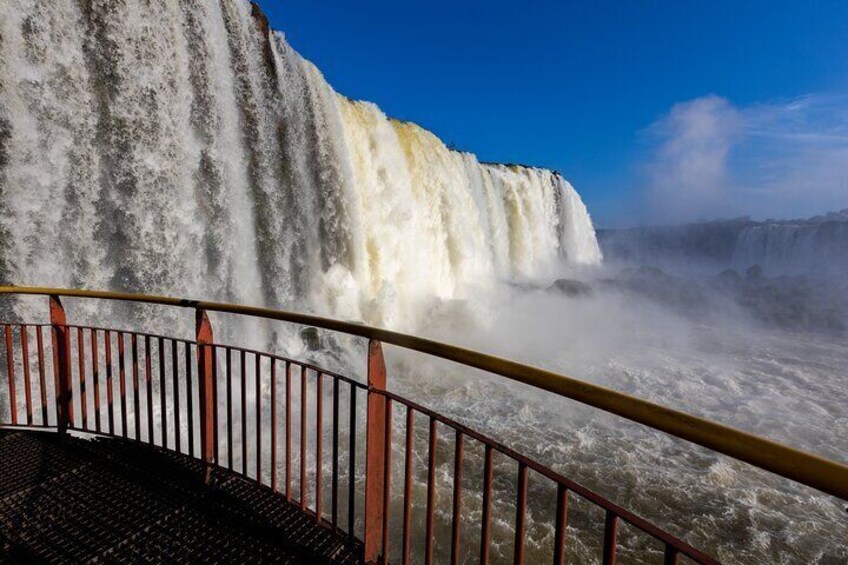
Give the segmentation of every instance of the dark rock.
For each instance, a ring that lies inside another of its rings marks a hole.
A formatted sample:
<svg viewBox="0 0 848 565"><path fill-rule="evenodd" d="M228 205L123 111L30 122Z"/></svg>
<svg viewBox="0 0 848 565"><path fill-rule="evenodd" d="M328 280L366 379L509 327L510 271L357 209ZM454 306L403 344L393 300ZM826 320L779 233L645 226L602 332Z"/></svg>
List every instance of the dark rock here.
<svg viewBox="0 0 848 565"><path fill-rule="evenodd" d="M318 329L314 327L307 327L300 331L300 337L308 351L318 351L321 347L321 341Z"/></svg>
<svg viewBox="0 0 848 565"><path fill-rule="evenodd" d="M269 76L276 80L277 78L277 72L273 52L273 48L271 44L271 30L268 18L262 11L258 4L251 2L251 12L257 31L261 34L263 54L265 66Z"/></svg>
<svg viewBox="0 0 848 565"><path fill-rule="evenodd" d="M728 268L722 271L715 279L719 286L726 287L738 287L743 281L741 275L733 269Z"/></svg>
<svg viewBox="0 0 848 565"><path fill-rule="evenodd" d="M549 291L556 291L571 297L575 297L590 296L594 293L593 289L589 284L582 281L571 279L558 279L546 289Z"/></svg>
<svg viewBox="0 0 848 565"><path fill-rule="evenodd" d="M0 173L8 162L9 144L12 134L12 129L11 122L3 118L0 118Z"/></svg>
<svg viewBox="0 0 848 565"><path fill-rule="evenodd" d="M764 275L763 268L759 265L754 265L749 267L746 271L746 278L751 281L757 281L762 280Z"/></svg>
<svg viewBox="0 0 848 565"><path fill-rule="evenodd" d="M255 2L251 2L251 15L254 19L257 29L263 35L268 35L270 32L270 24L268 18L263 12L260 6Z"/></svg>

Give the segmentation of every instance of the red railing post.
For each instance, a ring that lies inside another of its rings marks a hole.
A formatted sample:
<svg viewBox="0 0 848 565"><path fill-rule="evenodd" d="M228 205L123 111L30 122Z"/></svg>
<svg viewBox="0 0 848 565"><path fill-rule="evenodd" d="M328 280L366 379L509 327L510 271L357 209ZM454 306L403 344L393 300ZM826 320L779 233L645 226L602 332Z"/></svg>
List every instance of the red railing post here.
<svg viewBox="0 0 848 565"><path fill-rule="evenodd" d="M201 458L206 464L206 482L210 484L214 450L214 444L215 432L214 427L216 406L214 401L213 354L212 346L214 339L211 324L205 311L201 309L196 309L196 334L198 362L198 384L200 424Z"/></svg>
<svg viewBox="0 0 848 565"><path fill-rule="evenodd" d="M58 296L50 296L49 301L50 320L53 330L52 341L54 352L54 367L57 420L57 427L59 434L65 434L73 418L73 407L69 352L69 337L65 310Z"/></svg>
<svg viewBox="0 0 848 565"><path fill-rule="evenodd" d="M368 378L367 421L365 516L365 563L377 563L382 543L382 529L384 516L388 509L384 507L386 434L386 398L376 391L386 390L386 368L381 343L375 340L370 340L368 350ZM387 561L383 555L383 562Z"/></svg>

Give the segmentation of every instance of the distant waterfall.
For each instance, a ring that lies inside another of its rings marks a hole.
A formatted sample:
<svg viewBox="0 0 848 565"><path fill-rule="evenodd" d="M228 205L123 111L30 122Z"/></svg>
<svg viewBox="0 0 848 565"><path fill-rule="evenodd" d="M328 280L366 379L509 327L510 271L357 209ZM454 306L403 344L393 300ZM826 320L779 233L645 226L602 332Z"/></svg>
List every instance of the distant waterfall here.
<svg viewBox="0 0 848 565"><path fill-rule="evenodd" d="M747 228L740 234L733 251L732 264L740 270L755 265L761 266L768 275L804 275L818 277L844 278L848 273L848 221L816 223L805 223L795 224L789 223L756 225Z"/></svg>
<svg viewBox="0 0 848 565"><path fill-rule="evenodd" d="M643 227L618 230L599 230L598 236L605 257L613 262L620 261L635 265L647 265L686 272L702 272L706 274L715 274L726 268L732 268L744 275L748 268L759 266L768 277L803 275L815 279L845 280L848 275L848 210L803 220L777 220L755 221L745 218L665 226Z"/></svg>
<svg viewBox="0 0 848 565"><path fill-rule="evenodd" d="M0 274L6 283L88 287L153 292L311 310L409 330L422 304L435 299L463 299L500 281L541 277L559 260L586 265L600 262L601 255L586 208L570 184L556 173L536 168L480 164L473 155L449 150L437 137L415 125L388 119L374 104L350 101L334 92L314 66L300 57L278 33L271 32L259 9L244 0L0 0Z"/></svg>

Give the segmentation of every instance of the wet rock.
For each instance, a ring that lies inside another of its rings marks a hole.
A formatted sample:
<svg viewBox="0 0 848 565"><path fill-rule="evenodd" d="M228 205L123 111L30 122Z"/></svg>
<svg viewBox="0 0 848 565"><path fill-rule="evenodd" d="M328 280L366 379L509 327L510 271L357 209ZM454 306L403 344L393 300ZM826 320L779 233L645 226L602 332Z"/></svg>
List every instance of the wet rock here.
<svg viewBox="0 0 848 565"><path fill-rule="evenodd" d="M277 71L274 59L273 48L271 44L271 29L269 21L267 17L262 11L258 4L252 1L251 6L252 9L251 14L254 20L256 28L259 32L262 38L262 45L264 62L266 70L270 76L275 80L277 79Z"/></svg>
<svg viewBox="0 0 848 565"><path fill-rule="evenodd" d="M751 265L746 271L746 278L750 281L754 281L763 280L764 276L763 268L759 265Z"/></svg>
<svg viewBox="0 0 848 565"><path fill-rule="evenodd" d="M740 286L743 282L741 275L736 270L728 268L719 273L715 279L715 283L720 287L728 289L735 289Z"/></svg>
<svg viewBox="0 0 848 565"><path fill-rule="evenodd" d="M314 327L307 327L300 331L300 337L308 351L318 351L321 347L321 341L318 329Z"/></svg>
<svg viewBox="0 0 848 565"><path fill-rule="evenodd" d="M571 279L558 279L546 289L548 290L561 293L567 296L574 297L590 296L594 293L593 289L589 284L582 281Z"/></svg>
<svg viewBox="0 0 848 565"><path fill-rule="evenodd" d="M0 173L2 173L2 169L4 169L8 162L9 158L9 143L11 139L12 131L11 122L3 118L0 118Z"/></svg>

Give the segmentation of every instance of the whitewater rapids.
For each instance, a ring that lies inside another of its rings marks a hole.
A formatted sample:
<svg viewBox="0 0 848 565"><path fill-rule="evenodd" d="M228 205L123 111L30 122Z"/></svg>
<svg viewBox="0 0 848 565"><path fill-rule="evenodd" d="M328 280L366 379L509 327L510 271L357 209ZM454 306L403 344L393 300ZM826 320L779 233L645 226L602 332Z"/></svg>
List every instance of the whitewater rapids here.
<svg viewBox="0 0 848 565"><path fill-rule="evenodd" d="M482 164L471 154L453 151L422 127L389 119L374 104L352 101L334 91L314 66L302 58L247 0L0 0L0 281L4 283L139 291L310 311L450 340L569 373L845 460L845 345L781 335L745 342L752 333L698 327L692 342L679 342L693 327L660 310L632 310L634 301L574 300L516 289L545 285L563 269L598 265L602 259L590 217L577 192L559 173L532 167ZM575 478L727 561L843 563L847 559L845 514L836 502L715 456L566 402L499 381L390 357L393 388L488 433ZM130 325L135 329L190 336L191 317L154 308L115 311L101 303L68 301L73 323ZM597 562L598 517L579 507L568 537L571 562ZM508 499L494 503L493 555L509 560L514 508ZM528 551L534 561L549 555L551 516L529 517ZM623 554L637 563L661 558L660 549L623 531ZM45 302L23 299L3 314L32 323L44 320ZM479 525L475 490L468 488L465 521ZM440 492L449 492L450 461L439 465ZM293 338L272 344L299 358ZM531 500L553 500L531 480ZM236 321L214 320L217 338ZM440 533L450 524L443 508L436 518Z"/></svg>

